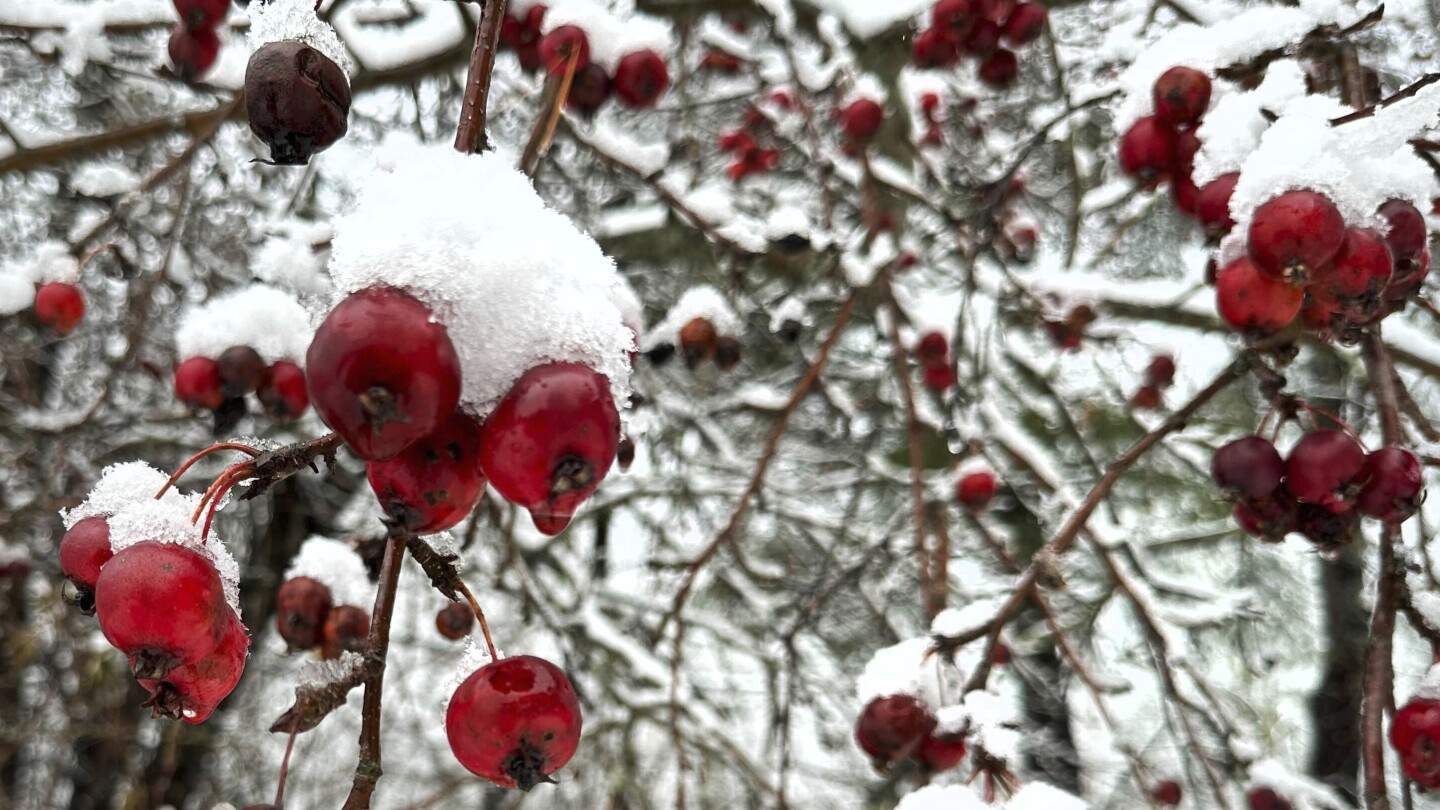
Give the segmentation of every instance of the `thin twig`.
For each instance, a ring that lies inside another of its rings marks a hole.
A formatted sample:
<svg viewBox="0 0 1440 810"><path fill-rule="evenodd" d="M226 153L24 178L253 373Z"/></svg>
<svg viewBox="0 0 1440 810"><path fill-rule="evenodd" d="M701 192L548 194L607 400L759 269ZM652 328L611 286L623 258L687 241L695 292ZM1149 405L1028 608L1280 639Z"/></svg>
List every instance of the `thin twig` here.
<svg viewBox="0 0 1440 810"><path fill-rule="evenodd" d="M360 754L351 791L342 810L364 810L369 807L372 794L382 773L380 724L382 691L391 620L395 604L400 567L406 546L405 535L392 532L387 537L380 575L380 582L372 615L366 646L365 688L362 713L362 727L359 740Z"/></svg>
<svg viewBox="0 0 1440 810"><path fill-rule="evenodd" d="M494 63L500 40L500 35L508 4L507 0L488 0L484 6L471 53L468 74L455 142L455 150L468 154L487 151L490 147L486 126L486 110Z"/></svg>

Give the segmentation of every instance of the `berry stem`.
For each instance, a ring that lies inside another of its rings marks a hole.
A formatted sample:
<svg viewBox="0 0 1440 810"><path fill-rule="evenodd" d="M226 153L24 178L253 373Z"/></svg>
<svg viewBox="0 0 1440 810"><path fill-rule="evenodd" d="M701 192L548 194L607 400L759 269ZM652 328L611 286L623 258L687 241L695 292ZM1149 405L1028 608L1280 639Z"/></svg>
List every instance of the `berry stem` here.
<svg viewBox="0 0 1440 810"><path fill-rule="evenodd" d="M455 581L457 588L464 596L469 603L480 626L491 660L496 661L500 660L496 650L486 618L478 601L465 583L457 577Z"/></svg>
<svg viewBox="0 0 1440 810"><path fill-rule="evenodd" d="M213 501L218 502L220 494L233 483L232 478L243 472L247 474L243 477L250 477L247 466L250 462L242 462L229 467L219 475L202 496L192 516L192 524L198 522L207 505Z"/></svg>
<svg viewBox="0 0 1440 810"><path fill-rule="evenodd" d="M342 810L364 810L370 807L371 796L382 773L380 728L383 679L388 648L390 624L394 609L399 573L407 537L401 529L392 529L386 540L379 578L380 582L374 606L365 650L366 664L363 680L365 688L362 712L362 727L359 740L360 754L351 791ZM487 8L505 5L501 0L493 0Z"/></svg>
<svg viewBox="0 0 1440 810"><path fill-rule="evenodd" d="M487 151L490 147L486 131L486 109L489 90L502 27L508 4L507 0L490 0L484 5L469 63L469 69L454 147L462 153L471 154Z"/></svg>
<svg viewBox="0 0 1440 810"><path fill-rule="evenodd" d="M522 154L520 167L525 174L533 179L538 166L538 160L548 151L570 92L581 55L579 49L572 49L563 74L557 78L552 75L547 82L549 97L546 101L545 114L539 118Z"/></svg>
<svg viewBox="0 0 1440 810"><path fill-rule="evenodd" d="M280 769L276 793L273 804L276 810L283 810L284 793L288 774L288 769L300 723L298 716L293 723L288 737L287 744Z"/></svg>
<svg viewBox="0 0 1440 810"><path fill-rule="evenodd" d="M157 499L161 498L169 488L175 484L181 476L200 460L213 453L224 450L232 450L244 453L254 458L260 455L260 451L252 447L243 444L231 442L225 442L212 445L200 451L189 458L169 479L155 497Z"/></svg>

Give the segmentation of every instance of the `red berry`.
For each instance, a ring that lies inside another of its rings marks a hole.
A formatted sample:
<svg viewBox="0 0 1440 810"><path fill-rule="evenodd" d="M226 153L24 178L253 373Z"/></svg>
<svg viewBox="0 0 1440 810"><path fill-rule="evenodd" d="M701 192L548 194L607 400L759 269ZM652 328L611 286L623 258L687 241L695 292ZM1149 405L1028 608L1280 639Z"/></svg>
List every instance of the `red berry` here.
<svg viewBox="0 0 1440 810"><path fill-rule="evenodd" d="M1263 437L1251 435L1231 441L1217 450L1212 459L1212 478L1219 487L1237 498L1247 501L1257 501L1273 494L1281 484L1285 469L1284 463L1274 445Z"/></svg>
<svg viewBox="0 0 1440 810"><path fill-rule="evenodd" d="M743 348L739 340L735 337L726 335L717 338L714 359L717 368L723 372L729 372L737 366L742 358Z"/></svg>
<svg viewBox="0 0 1440 810"><path fill-rule="evenodd" d="M590 116L600 109L611 95L612 85L610 77L599 64L590 63L576 71L566 100L567 106L585 116Z"/></svg>
<svg viewBox="0 0 1440 810"><path fill-rule="evenodd" d="M979 70L979 77L985 83L993 87L1002 88L1009 86L1018 76L1019 70L1018 59L1014 52L1003 48L997 48L981 63Z"/></svg>
<svg viewBox="0 0 1440 810"><path fill-rule="evenodd" d="M1174 358L1167 354L1160 354L1153 357L1146 369L1144 375L1144 383L1159 388L1166 388L1173 384L1174 376L1176 372L1176 364Z"/></svg>
<svg viewBox="0 0 1440 810"><path fill-rule="evenodd" d="M274 418L284 420L293 419L303 415L309 405L309 397L304 370L290 361L278 361L270 366L265 372L257 394L267 414Z"/></svg>
<svg viewBox="0 0 1440 810"><path fill-rule="evenodd" d="M1030 2L1021 2L1016 5L1005 20L1003 33L1005 40L1016 47L1034 41L1043 33L1048 15L1046 8L1038 3Z"/></svg>
<svg viewBox="0 0 1440 810"><path fill-rule="evenodd" d="M986 509L997 494L999 482L994 473L987 470L982 470L965 474L957 482L955 492L956 500L972 513L977 513Z"/></svg>
<svg viewBox="0 0 1440 810"><path fill-rule="evenodd" d="M265 376L266 366L262 357L250 346L232 346L224 351L217 360L222 385L221 392L225 398L235 398L242 397L257 390Z"/></svg>
<svg viewBox="0 0 1440 810"><path fill-rule="evenodd" d="M1410 202L1398 199L1391 199L1380 206L1378 213L1387 221L1388 227L1385 238L1397 264L1397 272L1406 272L1421 253L1425 252L1428 246L1428 226L1424 217L1418 209Z"/></svg>
<svg viewBox="0 0 1440 810"><path fill-rule="evenodd" d="M1130 398L1130 405L1137 410L1152 410L1160 408L1163 403L1163 394L1157 387L1150 385L1144 385Z"/></svg>
<svg viewBox="0 0 1440 810"><path fill-rule="evenodd" d="M1267 542L1281 543L1287 534L1298 529L1299 506L1288 492L1280 487L1272 496L1254 501L1240 501L1234 506L1233 517L1237 523L1247 534Z"/></svg>
<svg viewBox="0 0 1440 810"><path fill-rule="evenodd" d="M480 425L469 415L457 410L436 432L413 443L395 457L366 464L367 477L372 490L389 517L399 526L414 534L430 534L453 527L467 516L481 497L486 483L479 466Z"/></svg>
<svg viewBox="0 0 1440 810"><path fill-rule="evenodd" d="M171 670L161 679L140 679L140 685L153 695L144 705L152 708L153 715L179 719L192 724L203 723L234 689L242 676L250 645L250 637L242 621L231 611L219 645L212 653L199 661Z"/></svg>
<svg viewBox="0 0 1440 810"><path fill-rule="evenodd" d="M181 25L176 25L168 41L168 55L180 79L187 82L193 81L201 77L212 68L218 56L220 41L214 30L208 28L188 29Z"/></svg>
<svg viewBox="0 0 1440 810"><path fill-rule="evenodd" d="M529 510L538 530L550 536L565 529L580 504L595 490L607 474L615 458L621 427L607 378L579 363L555 363L533 368L520 378L490 415L481 436L480 457L484 473L497 492L511 502Z"/></svg>
<svg viewBox="0 0 1440 810"><path fill-rule="evenodd" d="M955 385L956 377L954 368L946 363L922 367L922 384L930 390L943 393Z"/></svg>
<svg viewBox="0 0 1440 810"><path fill-rule="evenodd" d="M995 22L985 19L975 19L959 43L961 51L972 56L981 57L989 55L999 46L1001 35L1000 26Z"/></svg>
<svg viewBox="0 0 1440 810"><path fill-rule="evenodd" d="M317 330L307 353L306 372L311 400L319 416L339 434L357 455L366 460L387 459L438 428L454 411L460 396L460 364L444 326L433 321L430 309L404 292L389 287L372 287L351 294L333 309Z"/></svg>
<svg viewBox="0 0 1440 810"><path fill-rule="evenodd" d="M79 288L72 284L63 282L50 282L40 286L36 294L33 305L37 320L56 334L62 337L71 333L82 320L86 309L85 299Z"/></svg>
<svg viewBox="0 0 1440 810"><path fill-rule="evenodd" d="M742 67L742 62L738 57L720 50L712 48L705 54L700 65L701 69L714 71L720 73L731 75L739 73Z"/></svg>
<svg viewBox="0 0 1440 810"><path fill-rule="evenodd" d="M445 638L451 640L458 640L465 637L470 632L475 620L475 614L469 604L464 602L451 602L441 609L436 615L436 626L439 633Z"/></svg>
<svg viewBox="0 0 1440 810"><path fill-rule="evenodd" d="M1225 266L1216 275L1216 296L1218 314L1235 330L1247 335L1262 335L1274 332L1289 324L1299 313L1304 300L1304 291L1279 279L1264 275L1250 258L1242 257Z"/></svg>
<svg viewBox="0 0 1440 810"><path fill-rule="evenodd" d="M323 640L323 630L332 607L332 597L330 589L322 583L309 577L300 576L286 580L278 590L276 604L276 620L278 633L291 649L310 649L320 646Z"/></svg>
<svg viewBox="0 0 1440 810"><path fill-rule="evenodd" d="M625 106L635 109L652 108L670 84L668 68L663 58L655 52L648 49L624 55L616 66L614 81L614 93Z"/></svg>
<svg viewBox="0 0 1440 810"><path fill-rule="evenodd" d="M1191 178L1189 171L1178 172L1173 176L1170 190L1173 202L1177 210L1188 216L1196 217L1196 208L1198 200L1199 190Z"/></svg>
<svg viewBox="0 0 1440 810"><path fill-rule="evenodd" d="M1384 294L1385 306L1382 312L1393 311L1401 307L1412 297L1419 292L1431 266L1431 253L1426 249L1409 263L1410 270L1402 272L1400 268L1405 264L1397 261L1396 270Z"/></svg>
<svg viewBox="0 0 1440 810"><path fill-rule="evenodd" d="M1239 172L1231 172L1221 175L1200 188L1195 201L1195 214L1209 239L1217 239L1229 233L1234 224L1229 208L1230 201L1239 178Z"/></svg>
<svg viewBox="0 0 1440 810"><path fill-rule="evenodd" d="M1319 271L1339 252L1344 236L1344 221L1336 206L1325 195L1309 190L1291 190L1270 199L1256 210L1248 230L1248 247L1250 255L1259 271L1273 278L1284 279L1296 285L1303 284L1311 274Z"/></svg>
<svg viewBox="0 0 1440 810"><path fill-rule="evenodd" d="M1372 228L1345 228L1341 247L1331 263L1312 272L1310 278L1312 295L1331 302L1351 305L1358 317L1364 318L1374 314L1383 302L1383 293L1392 275L1393 259L1383 236Z"/></svg>
<svg viewBox="0 0 1440 810"><path fill-rule="evenodd" d="M1124 173L1138 180L1143 188L1150 190L1157 188L1169 175L1173 165L1177 139L1175 130L1154 116L1145 116L1136 121L1121 138L1119 146L1119 163Z"/></svg>
<svg viewBox="0 0 1440 810"><path fill-rule="evenodd" d="M1390 523L1399 523L1409 518L1418 508L1424 486L1420 463L1412 453L1400 447L1385 447L1369 454L1357 478L1362 487L1356 501L1356 507L1365 515Z"/></svg>
<svg viewBox="0 0 1440 810"><path fill-rule="evenodd" d="M930 734L923 739L917 753L917 758L925 769L933 774L953 769L963 761L967 748L963 735L942 735Z"/></svg>
<svg viewBox="0 0 1440 810"><path fill-rule="evenodd" d="M200 29L213 29L222 22L229 9L230 0L172 0L179 15L182 23L191 30Z"/></svg>
<svg viewBox="0 0 1440 810"><path fill-rule="evenodd" d="M96 614L101 630L109 642L132 659L132 670L137 677L158 678L177 667L197 662L215 650L226 628L230 612L219 575L210 561L194 550L176 544L144 541L120 550L104 565L95 585Z"/></svg>
<svg viewBox="0 0 1440 810"><path fill-rule="evenodd" d="M899 694L873 699L866 705L857 722L855 736L857 744L871 759L876 768L881 769L916 752L925 738L934 730L937 721L926 706L912 695Z"/></svg>
<svg viewBox="0 0 1440 810"><path fill-rule="evenodd" d="M1152 800L1158 805L1164 807L1174 807L1179 805L1182 798L1182 791L1181 786L1177 781L1167 780L1155 786L1150 792Z"/></svg>
<svg viewBox="0 0 1440 810"><path fill-rule="evenodd" d="M914 351L917 362L924 366L939 364L947 362L949 355L948 340L941 332L928 332L922 336L916 344Z"/></svg>
<svg viewBox="0 0 1440 810"><path fill-rule="evenodd" d="M573 57L576 72L590 63L590 52L588 38L584 30L574 24L560 25L543 36L539 43L540 55L546 70L554 74L564 74Z"/></svg>
<svg viewBox="0 0 1440 810"><path fill-rule="evenodd" d="M974 20L974 13L972 0L939 0L932 8L931 18L933 28L943 32L950 37L956 39L962 36L968 31Z"/></svg>
<svg viewBox="0 0 1440 810"><path fill-rule="evenodd" d="M1211 95L1211 80L1204 72L1184 66L1175 66L1165 71L1154 83L1152 93L1155 116L1171 126L1191 126L1198 123L1208 108Z"/></svg>
<svg viewBox="0 0 1440 810"><path fill-rule="evenodd" d="M78 522L63 535L59 547L59 558L62 573L70 580L85 590L93 592L102 568L113 556L110 541L110 531L107 518L93 515Z"/></svg>
<svg viewBox="0 0 1440 810"><path fill-rule="evenodd" d="M959 60L958 43L952 34L940 28L932 27L920 32L915 38L912 45L912 60L915 66L923 69L942 68L954 66Z"/></svg>
<svg viewBox="0 0 1440 810"><path fill-rule="evenodd" d="M1424 790L1434 790L1440 787L1440 700L1413 698L1394 713L1389 737L1392 747L1396 750L1405 774Z"/></svg>
<svg viewBox="0 0 1440 810"><path fill-rule="evenodd" d="M997 642L992 650L991 657L991 664L997 666L1006 666L1011 662L1013 655L1011 648L1003 642Z"/></svg>
<svg viewBox="0 0 1440 810"><path fill-rule="evenodd" d="M880 104L871 99L863 98L854 101L839 111L838 116L846 137L853 143L862 144L868 142L878 133L884 117L884 111Z"/></svg>
<svg viewBox="0 0 1440 810"><path fill-rule="evenodd" d="M627 436L622 438L618 444L617 449L617 453L616 464L622 472L628 470L633 463L635 456L636 448L633 440Z"/></svg>
<svg viewBox="0 0 1440 810"><path fill-rule="evenodd" d="M1247 800L1250 810L1293 810L1293 805L1270 788L1265 787L1251 789L1247 794Z"/></svg>
<svg viewBox="0 0 1440 810"><path fill-rule="evenodd" d="M188 407L193 409L214 410L220 407L225 398L222 392L222 383L219 365L216 361L205 357L192 357L178 366L175 371L174 390L178 399Z"/></svg>
<svg viewBox="0 0 1440 810"><path fill-rule="evenodd" d="M332 608L328 613L322 631L321 652L323 660L337 660L344 652L362 653L366 647L370 621L370 615L360 608L349 605L340 605Z"/></svg>
<svg viewBox="0 0 1440 810"><path fill-rule="evenodd" d="M1323 506L1335 513L1350 511L1354 495L1350 490L1365 463L1366 455L1360 444L1348 434L1340 430L1328 429L1310 431L1292 448L1286 460L1286 489L1301 503Z"/></svg>
<svg viewBox="0 0 1440 810"><path fill-rule="evenodd" d="M450 699L445 724L451 749L458 761L473 773L502 787L529 790L570 761L578 745L582 721L580 707L571 683L562 670L546 660L530 656L517 656L486 664L465 680Z"/></svg>
<svg viewBox="0 0 1440 810"><path fill-rule="evenodd" d="M976 13L985 19L998 23L1005 21L1017 6L1017 0L974 0Z"/></svg>

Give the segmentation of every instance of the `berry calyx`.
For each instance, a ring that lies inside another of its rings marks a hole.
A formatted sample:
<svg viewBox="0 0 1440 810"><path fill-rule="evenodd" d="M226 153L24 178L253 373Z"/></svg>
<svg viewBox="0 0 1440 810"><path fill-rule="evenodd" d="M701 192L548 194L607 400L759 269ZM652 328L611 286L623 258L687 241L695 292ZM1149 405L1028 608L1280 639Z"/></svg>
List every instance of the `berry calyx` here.
<svg viewBox="0 0 1440 810"><path fill-rule="evenodd" d="M1336 513L1350 511L1355 493L1351 487L1364 465L1366 457L1365 451L1355 439L1343 431L1330 429L1310 431L1292 448L1286 460L1285 488L1301 503L1318 505Z"/></svg>
<svg viewBox="0 0 1440 810"><path fill-rule="evenodd" d="M897 761L912 755L918 750L925 738L933 732L937 721L926 705L912 695L898 694L873 699L866 705L857 721L855 735L857 744L870 758L877 769L884 770Z"/></svg>
<svg viewBox="0 0 1440 810"><path fill-rule="evenodd" d="M325 624L332 607L332 596L329 587L312 578L301 576L286 580L278 590L276 604L276 623L278 633L291 650L312 649L322 644Z"/></svg>
<svg viewBox="0 0 1440 810"><path fill-rule="evenodd" d="M838 112L837 116L846 137L853 144L862 145L869 142L878 133L884 117L884 111L880 104L870 98L861 98L852 102Z"/></svg>
<svg viewBox="0 0 1440 810"><path fill-rule="evenodd" d="M1440 700L1428 699L1411 699L1394 714L1389 736L1392 747L1396 750L1405 774L1418 785L1427 790L1440 789Z"/></svg>
<svg viewBox="0 0 1440 810"><path fill-rule="evenodd" d="M110 541L110 531L107 518L99 516L92 516L79 521L64 534L59 545L59 559L62 572L76 588L74 603L84 612L89 614L94 612L94 589L102 568L113 556Z"/></svg>
<svg viewBox="0 0 1440 810"><path fill-rule="evenodd" d="M487 664L468 677L451 697L446 716L446 731L453 754L468 770L502 787L529 790L568 763L578 746L582 722L580 707L573 688L563 671L548 661L532 656L516 656Z"/></svg>
<svg viewBox="0 0 1440 810"><path fill-rule="evenodd" d="M1162 73L1151 88L1156 118L1173 126L1191 126L1197 124L1208 108L1211 95L1211 80L1204 72L1186 66L1174 66Z"/></svg>
<svg viewBox="0 0 1440 810"><path fill-rule="evenodd" d="M481 438L480 459L485 476L500 495L529 511L539 531L549 535L557 534L567 526L577 508L601 483L614 461L620 436L620 425L608 378L579 363L554 363L534 368L521 377L487 419Z"/></svg>
<svg viewBox="0 0 1440 810"><path fill-rule="evenodd" d="M163 716L193 724L203 723L234 689L242 676L250 645L250 637L243 623L232 611L219 645L212 653L199 661L171 670L161 679L140 679L140 685L151 692L152 698L144 704L152 709L152 716Z"/></svg>
<svg viewBox="0 0 1440 810"><path fill-rule="evenodd" d="M1035 41L1043 33L1048 16L1045 6L1031 2L1021 2L1016 5L1005 20L1003 34L1006 41L1013 45L1018 46Z"/></svg>
<svg viewBox="0 0 1440 810"><path fill-rule="evenodd" d="M271 149L271 160L278 165L305 165L313 155L331 146L346 134L352 97L348 79L344 71L326 55L299 41L284 40L265 43L250 56L245 75L245 102L251 131Z"/></svg>
<svg viewBox="0 0 1440 810"><path fill-rule="evenodd" d="M1235 225L1229 209L1230 200L1239 177L1239 172L1228 172L1201 186L1195 200L1194 213L1204 230L1207 237L1215 241L1228 233Z"/></svg>
<svg viewBox="0 0 1440 810"><path fill-rule="evenodd" d="M616 66L614 81L614 92L622 104L633 109L643 109L653 107L668 87L670 79L667 66L663 58L652 50L647 49L624 55Z"/></svg>
<svg viewBox="0 0 1440 810"><path fill-rule="evenodd" d="M356 454L369 461L395 456L413 442L435 431L455 410L460 394L460 362L443 325L433 321L430 309L406 293L390 287L372 287L353 293L335 307L320 326L307 352L306 373L310 398L319 416L339 434Z"/></svg>
<svg viewBox="0 0 1440 810"><path fill-rule="evenodd" d="M328 613L322 630L321 653L323 659L328 660L338 659L344 652L363 652L366 646L370 622L370 615L362 609L352 605L340 605L332 608Z"/></svg>
<svg viewBox="0 0 1440 810"><path fill-rule="evenodd" d="M264 379L266 367L263 359L256 350L249 346L232 346L224 351L217 360L222 385L221 392L225 398L242 397L257 390Z"/></svg>
<svg viewBox="0 0 1440 810"><path fill-rule="evenodd" d="M212 68L218 56L221 44L216 32L210 28L188 28L178 24L173 30L168 42L167 51L176 73L182 81L189 82L197 80Z"/></svg>
<svg viewBox="0 0 1440 810"><path fill-rule="evenodd" d="M1223 490L1242 500L1256 501L1270 496L1280 487L1285 470L1285 465L1274 445L1263 437L1252 435L1234 440L1219 448L1213 456L1211 469L1213 481Z"/></svg>
<svg viewBox="0 0 1440 810"><path fill-rule="evenodd" d="M1305 300L1303 291L1281 279L1263 274L1256 263L1248 257L1241 257L1222 268L1216 275L1217 312L1235 330L1249 336L1263 336L1277 331L1290 323L1299 313Z"/></svg>
<svg viewBox="0 0 1440 810"><path fill-rule="evenodd" d="M190 30L205 29L213 29L223 21L230 7L230 0L174 0L174 5L183 24Z"/></svg>
<svg viewBox="0 0 1440 810"><path fill-rule="evenodd" d="M1249 226L1248 237L1249 254L1259 271L1269 277L1286 280L1295 285L1301 285L1333 259L1341 247L1345 229L1343 218L1333 202L1323 194L1308 190L1290 190L1270 199L1257 208Z"/></svg>
<svg viewBox="0 0 1440 810"><path fill-rule="evenodd" d="M1177 138L1175 130L1154 115L1140 118L1125 132L1120 141L1118 155L1121 169L1127 175L1133 177L1147 190L1153 190L1169 177L1173 165Z"/></svg>
<svg viewBox="0 0 1440 810"><path fill-rule="evenodd" d="M414 534L429 534L445 530L457 524L467 516L481 497L486 483L479 466L480 425L469 415L457 410L437 431L412 443L400 453L386 460L369 462L366 467L368 482L384 510L395 524Z"/></svg>
<svg viewBox="0 0 1440 810"><path fill-rule="evenodd" d="M539 42L539 50L542 63L546 70L553 74L563 74L573 58L576 72L590 63L590 52L588 38L584 30L575 25L568 24L559 26L543 36Z"/></svg>
<svg viewBox="0 0 1440 810"><path fill-rule="evenodd" d="M1399 523L1409 518L1418 508L1424 486L1421 466L1414 454L1400 447L1384 447L1369 454L1357 477L1362 487L1356 499L1356 507L1361 513L1388 523Z"/></svg>
<svg viewBox="0 0 1440 810"><path fill-rule="evenodd" d="M931 773L937 773L953 769L962 762L967 751L967 746L963 735L944 735L930 734L923 739L917 752L917 758L925 770Z"/></svg>
<svg viewBox="0 0 1440 810"><path fill-rule="evenodd" d="M1150 795L1155 804L1164 807L1174 807L1179 805L1182 798L1182 787L1176 780L1167 780L1158 784L1150 790Z"/></svg>
<svg viewBox="0 0 1440 810"><path fill-rule="evenodd" d="M226 603L220 578L210 561L191 548L169 543L143 541L119 551L103 566L95 585L96 616L102 633L112 645L130 657L136 678L161 678L172 669L201 660L216 649L225 630L230 610Z"/></svg>
<svg viewBox="0 0 1440 810"><path fill-rule="evenodd" d="M174 390L177 397L181 402L192 409L209 410L213 411L219 408L226 399L222 391L223 384L218 363L210 358L202 357L193 357L183 362L175 369Z"/></svg>
<svg viewBox="0 0 1440 810"><path fill-rule="evenodd" d="M475 616L471 607L466 602L451 602L441 609L436 615L436 626L438 631L445 639L458 640L468 635L475 621Z"/></svg>
<svg viewBox="0 0 1440 810"><path fill-rule="evenodd" d="M63 337L71 333L83 319L86 308L85 299L79 288L72 284L64 282L49 282L39 287L34 300L34 311L38 321L57 335Z"/></svg>
<svg viewBox="0 0 1440 810"><path fill-rule="evenodd" d="M963 475L956 483L955 496L957 501L973 514L984 511L992 502L998 491L999 482L995 474L988 470L980 470Z"/></svg>
<svg viewBox="0 0 1440 810"><path fill-rule="evenodd" d="M278 361L266 369L257 394L267 414L277 420L288 420L301 417L309 406L309 396L306 383L305 372L297 364L287 361Z"/></svg>
<svg viewBox="0 0 1440 810"><path fill-rule="evenodd" d="M998 48L988 55L980 66L978 73L980 78L985 84L998 88L1008 87L1019 75L1019 61L1015 53L1007 49Z"/></svg>

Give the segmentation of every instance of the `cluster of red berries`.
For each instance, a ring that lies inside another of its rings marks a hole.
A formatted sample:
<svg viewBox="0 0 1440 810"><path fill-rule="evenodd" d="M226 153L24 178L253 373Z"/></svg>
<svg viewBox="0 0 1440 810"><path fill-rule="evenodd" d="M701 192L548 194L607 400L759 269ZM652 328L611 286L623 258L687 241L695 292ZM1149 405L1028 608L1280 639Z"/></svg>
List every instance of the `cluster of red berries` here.
<svg viewBox="0 0 1440 810"><path fill-rule="evenodd" d="M276 620L278 633L292 651L319 649L322 659L334 660L346 652L364 652L369 631L370 615L361 608L350 605L334 605L331 591L325 584L307 576L296 576L284 582L277 593Z"/></svg>
<svg viewBox="0 0 1440 810"><path fill-rule="evenodd" d="M1193 216L1196 211L1198 191L1192 179L1194 160L1201 144L1194 133L1209 106L1212 90L1210 77L1203 72L1186 66L1175 66L1162 73L1152 87L1153 113L1137 120L1122 136L1119 146L1119 161L1122 171L1133 177L1147 190L1153 190L1169 180L1175 205L1180 211Z"/></svg>
<svg viewBox="0 0 1440 810"><path fill-rule="evenodd" d="M377 285L353 293L338 304L318 328L306 356L307 386L318 414L366 464L369 483L392 520L412 533L432 533L454 526L470 512L489 483L500 495L529 511L538 530L554 536L565 528L582 502L598 487L614 461L620 436L619 416L606 377L579 363L548 363L526 371L482 424L459 408L462 367L445 327L421 301L398 289Z"/></svg>
<svg viewBox="0 0 1440 810"><path fill-rule="evenodd" d="M277 420L290 420L302 416L310 404L304 373L294 362L282 360L267 365L263 357L252 347L243 345L229 347L216 358L198 356L189 358L176 367L174 378L174 391L178 399L191 409L215 413L218 420L232 425L246 410L245 396L255 393L266 414Z"/></svg>
<svg viewBox="0 0 1440 810"><path fill-rule="evenodd" d="M970 513L977 514L988 508L998 492L999 480L993 472L987 469L981 469L964 474L957 481L955 487L955 499Z"/></svg>
<svg viewBox="0 0 1440 810"><path fill-rule="evenodd" d="M1235 501L1234 518L1248 534L1270 542L1279 542L1291 531L1299 532L1322 550L1334 550L1350 542L1361 515L1393 524L1407 520L1419 506L1423 490L1422 470L1416 456L1401 447L1385 447L1367 454L1359 442L1345 431L1331 429L1308 431L1283 460L1271 441L1255 434L1234 440L1217 450L1212 461L1212 478Z"/></svg>
<svg viewBox="0 0 1440 810"><path fill-rule="evenodd" d="M86 309L86 301L79 287L71 283L54 281L43 284L37 290L33 304L33 310L37 321L60 337L70 334L83 319Z"/></svg>
<svg viewBox="0 0 1440 810"><path fill-rule="evenodd" d="M156 715L198 723L204 721L239 682L249 650L250 634L227 602L221 578L212 562L194 548L146 540L113 553L108 520L101 515L81 519L63 536L59 548L61 568L70 585L72 599L85 613L93 612L106 639L127 656L131 672L152 696L146 704Z"/></svg>
<svg viewBox="0 0 1440 810"><path fill-rule="evenodd" d="M623 105L631 109L647 109L653 107L669 86L670 77L665 59L653 50L643 49L624 54L616 64L613 76L601 65L590 60L589 34L577 24L559 25L546 34L542 30L547 8L544 4L529 7L522 18L507 13L501 28L501 48L515 51L523 69L533 73L543 68L553 75L572 74L566 105L586 115L594 114L612 95Z"/></svg>
<svg viewBox="0 0 1440 810"><path fill-rule="evenodd" d="M913 63L919 68L949 68L958 64L963 55L979 60L979 78L987 84L1000 89L1009 86L1018 76L1019 60L1014 51L1001 46L1001 41L1013 47L1019 47L1038 39L1045 29L1048 16L1046 8L1038 3L1009 0L940 0L931 9L931 25L915 37L912 50Z"/></svg>
<svg viewBox="0 0 1440 810"><path fill-rule="evenodd" d="M1145 370L1142 385L1131 398L1131 405L1136 409L1149 410L1159 408L1163 401L1163 391L1173 384L1176 367L1174 358L1167 354L1161 354L1153 357Z"/></svg>
<svg viewBox="0 0 1440 810"><path fill-rule="evenodd" d="M922 384L931 390L942 393L954 386L956 382L956 373L950 354L948 340L944 335L938 332L928 332L921 337L915 346L914 353L916 360L920 367Z"/></svg>
<svg viewBox="0 0 1440 810"><path fill-rule="evenodd" d="M734 160L727 169L727 174L733 183L738 183L749 175L769 172L778 166L781 156L781 150L773 146L762 146L762 140L770 131L771 123L767 117L752 107L747 113L742 127L721 134L717 143L720 150L733 156Z"/></svg>
<svg viewBox="0 0 1440 810"><path fill-rule="evenodd" d="M1057 318L1047 317L1041 322L1046 333L1057 348L1068 351L1078 349L1085 335L1086 330L1098 317L1093 307L1087 304L1076 304L1069 309L1063 317Z"/></svg>
<svg viewBox="0 0 1440 810"><path fill-rule="evenodd" d="M231 0L173 0L179 19L171 34L168 44L168 53L177 73L182 80L188 82L199 78L211 69L218 56L220 45L217 29L227 15Z"/></svg>
<svg viewBox="0 0 1440 810"><path fill-rule="evenodd" d="M1419 289L1431 267L1427 225L1421 212L1409 202L1393 198L1380 206L1377 213L1389 225L1386 233L1367 227L1347 226L1339 210L1327 196L1312 190L1294 189L1270 198L1256 209L1248 230L1248 253L1222 267L1216 275L1217 307L1221 316L1233 329L1252 336L1264 336L1285 327L1299 315L1304 328L1327 338L1353 339L1356 329L1376 323L1403 306Z"/></svg>
<svg viewBox="0 0 1440 810"><path fill-rule="evenodd" d="M1425 790L1440 790L1440 700L1416 697L1410 700L1395 712L1390 731L1390 743L1398 754L1404 774Z"/></svg>
<svg viewBox="0 0 1440 810"><path fill-rule="evenodd" d="M858 745L871 760L876 769L883 771L906 759L915 761L928 773L937 773L955 768L963 760L967 750L964 734L937 734L937 719L925 703L912 695L897 694L872 699L862 711L855 728L855 738Z"/></svg>

